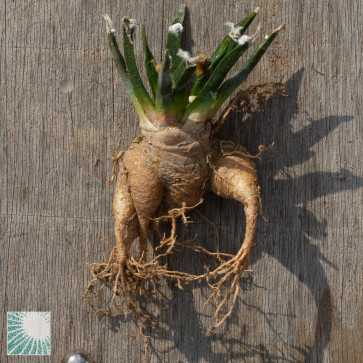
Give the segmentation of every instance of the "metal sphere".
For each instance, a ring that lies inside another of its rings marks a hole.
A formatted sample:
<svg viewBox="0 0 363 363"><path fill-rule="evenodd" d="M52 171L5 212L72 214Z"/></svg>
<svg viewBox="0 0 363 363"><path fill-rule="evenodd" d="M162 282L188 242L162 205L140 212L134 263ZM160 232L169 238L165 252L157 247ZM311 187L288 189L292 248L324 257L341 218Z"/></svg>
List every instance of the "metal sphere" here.
<svg viewBox="0 0 363 363"><path fill-rule="evenodd" d="M69 352L63 357L62 362L63 363L94 363L94 361L90 355L86 352L82 350L75 350L77 351L73 351Z"/></svg>

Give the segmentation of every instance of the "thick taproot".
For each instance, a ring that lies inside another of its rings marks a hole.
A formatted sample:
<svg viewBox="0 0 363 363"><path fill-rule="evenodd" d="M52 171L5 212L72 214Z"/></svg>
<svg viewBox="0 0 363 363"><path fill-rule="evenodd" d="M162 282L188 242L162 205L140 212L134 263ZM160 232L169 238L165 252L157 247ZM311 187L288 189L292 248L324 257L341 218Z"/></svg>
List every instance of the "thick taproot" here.
<svg viewBox="0 0 363 363"><path fill-rule="evenodd" d="M207 183L210 173L210 168L207 162L207 156L210 151L210 132L195 134L186 133L178 128L170 127L158 132L143 132L143 136L137 137L126 152L122 163L127 173L131 193L135 201L145 204L145 208L148 208L149 196L155 193L155 198L159 198L159 184L162 188L162 202L159 211L166 212L171 209L180 207L184 201L189 207L198 203L203 196L207 187Z"/></svg>

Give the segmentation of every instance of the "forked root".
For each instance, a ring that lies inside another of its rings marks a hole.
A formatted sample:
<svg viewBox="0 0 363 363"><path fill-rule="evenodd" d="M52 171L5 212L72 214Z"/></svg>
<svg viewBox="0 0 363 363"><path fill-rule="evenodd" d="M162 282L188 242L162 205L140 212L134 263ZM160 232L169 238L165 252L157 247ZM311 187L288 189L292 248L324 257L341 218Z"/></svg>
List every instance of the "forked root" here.
<svg viewBox="0 0 363 363"><path fill-rule="evenodd" d="M169 244L166 252L157 256L149 262L138 261L131 257L123 263L119 262L116 246L112 250L108 262L89 264L93 277L83 295L97 315L106 315L123 314L126 318L130 317L139 328L139 334L147 347L149 338L143 333L146 327L153 327L154 323L150 314L140 309L140 298L146 300L149 304L163 310L167 309L164 296L158 290L158 283L161 277L173 281L179 289L183 289L183 284L195 281L206 281L212 292L205 305L213 300L218 302L215 314L215 323L208 331L210 333L222 324L233 312L238 297L240 280L247 266L249 258L249 253L233 255L221 253L213 253L201 246L193 244L193 240L182 242L174 241L173 246L177 248L188 248L223 262L213 271L206 270L205 274L195 275L178 271L170 271L166 266L159 263L161 258L171 253ZM111 306L106 309L97 307L96 302L101 290L105 285L101 282L111 283L113 292ZM228 310L221 315L222 310L228 305Z"/></svg>
<svg viewBox="0 0 363 363"><path fill-rule="evenodd" d="M161 293L160 294L157 287L160 276L176 280L177 285L181 287L181 281L192 281L199 277L181 272L168 270L166 265L159 265L158 260L166 254L159 255L151 261L146 263L141 260L137 260L132 257L123 262L119 261L116 247L113 247L108 263L94 263L90 265L93 278L89 284L83 296L89 303L96 313L102 315L112 315L112 307L119 313L124 314L127 319L130 316L134 319L141 322L152 323L150 315L140 310L139 300L141 296L151 304L160 308L164 308L161 303L164 299ZM104 285L96 288L101 281L107 282L113 286L112 306L107 309L101 309L96 307L94 303Z"/></svg>
<svg viewBox="0 0 363 363"><path fill-rule="evenodd" d="M209 303L213 299L220 300L215 313L215 323L209 330L210 333L224 323L227 318L232 314L235 307L240 287L240 281L243 274L247 268L250 255L250 251L244 251L238 254L229 260L223 263L211 273L206 273L206 279L209 286L212 289L212 293L205 304ZM227 312L223 314L221 319L221 311L229 302L229 306Z"/></svg>
<svg viewBox="0 0 363 363"><path fill-rule="evenodd" d="M167 215L156 218L152 220L157 223L167 221L171 221L171 232L169 237L166 239L165 234L161 240L160 245L156 247L155 252L167 246L166 254L170 254L176 246L177 242L176 227L177 229L177 220L180 216L185 226L190 223L189 218L186 214L189 211L195 208L203 202L203 199L199 199L201 200L195 205L191 207L187 207L185 202L182 203L182 207L169 210Z"/></svg>
<svg viewBox="0 0 363 363"><path fill-rule="evenodd" d="M198 276L194 276L189 274L176 271L169 271L166 265L160 265L157 260L164 255L160 255L148 263L143 262L142 260L138 261L131 257L122 263L118 258L117 248L113 247L108 262L90 264L91 271L93 276L83 295L97 315L113 315L113 311L116 310L116 314L123 314L126 319L130 316L140 330L138 334L143 340L145 353L143 358L147 359L147 351L150 337L144 334L145 328L155 326L150 314L141 309L140 304L140 299L143 298L152 306L162 309L167 309L163 305L164 297L158 290L158 282L160 277L165 277L174 280L179 288L182 289L181 281L187 282L198 279ZM97 307L96 302L100 292L104 286L103 282L109 283L113 286L112 305L106 309Z"/></svg>

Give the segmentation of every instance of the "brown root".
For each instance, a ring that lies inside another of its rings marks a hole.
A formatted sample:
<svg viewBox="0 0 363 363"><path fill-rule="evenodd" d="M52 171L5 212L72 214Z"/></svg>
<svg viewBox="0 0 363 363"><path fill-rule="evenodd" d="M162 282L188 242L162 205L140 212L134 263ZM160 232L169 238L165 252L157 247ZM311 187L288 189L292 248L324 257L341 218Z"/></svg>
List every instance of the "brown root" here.
<svg viewBox="0 0 363 363"><path fill-rule="evenodd" d="M251 251L244 251L244 253L235 255L229 260L223 263L212 272L206 275L206 279L210 288L212 289L212 293L206 302L207 305L212 299L221 299L216 309L215 316L215 323L209 330L210 333L224 323L224 322L233 312L239 292L240 286L240 282L243 272L246 272ZM229 302L229 306L227 312L223 314L221 319L221 311Z"/></svg>
<svg viewBox="0 0 363 363"><path fill-rule="evenodd" d="M236 145L231 141L220 140L219 147L223 157L228 156L236 156L247 157L251 159L261 159L261 156L263 152L270 150L274 146L274 142L267 146L263 145L259 145L259 152L255 155L248 153L246 149L241 145Z"/></svg>
<svg viewBox="0 0 363 363"><path fill-rule="evenodd" d="M230 142L215 140L214 144L213 157L210 162L214 165L209 182L209 187L211 191L225 198L233 199L238 201L243 205L246 219L246 227L245 236L241 247L237 255L224 262L211 273L206 275L207 281L212 290L212 294L208 300L209 301L214 298L221 299L215 313L216 323L211 327L210 332L219 326L232 314L239 292L239 284L242 274L247 268L254 242L258 213L260 202L260 191L255 164L252 160L254 157L249 154L244 147L236 145ZM221 316L221 311L229 304L228 311ZM258 156L264 150L260 149Z"/></svg>
<svg viewBox="0 0 363 363"><path fill-rule="evenodd" d="M126 318L131 317L139 329L138 335L144 341L144 359L147 360L147 354L150 337L144 334L145 328L154 326L151 316L140 308L139 299L142 296L150 304L160 309L166 309L162 304L163 300L163 295L158 292L157 285L159 276L164 276L165 266L160 267L153 261L147 264L131 258L123 263L119 260L117 247L113 247L108 263L94 263L90 265L93 278L90 282L83 295L97 315L114 315L112 310L116 310L116 314L124 314ZM103 282L109 283L113 287L112 304L108 309L96 307L96 303L101 289L105 286Z"/></svg>
<svg viewBox="0 0 363 363"><path fill-rule="evenodd" d="M116 170L119 165L119 161L123 156L125 152L123 149L116 154L116 150L115 153L115 154L112 158L113 163L112 174L111 178L109 179L108 180L109 185L112 185L114 181L116 174Z"/></svg>
<svg viewBox="0 0 363 363"><path fill-rule="evenodd" d="M126 318L130 317L137 321L152 323L151 316L140 310L139 299L141 295L150 303L159 308L163 308L162 304L158 302L164 300L163 296L158 291L157 285L160 277L175 279L181 287L181 280L190 281L197 277L186 273L175 271L169 271L166 265L159 265L159 259L166 254L159 255L148 263L135 259L131 257L123 262L120 262L116 247L113 247L108 263L94 263L90 265L93 278L89 284L83 296L89 303L96 313L102 315L112 315L112 308L114 308L118 314L124 314ZM105 281L113 286L112 306L107 309L100 309L95 306L94 301L96 300L103 285L96 290L94 289L101 281Z"/></svg>
<svg viewBox="0 0 363 363"><path fill-rule="evenodd" d="M93 277L86 289L83 296L97 315L124 315L126 319L130 316L139 329L138 335L144 341L144 357L147 361L147 353L150 337L144 334L145 329L154 325L151 315L140 308L140 297L144 298L149 305L157 307L159 309L166 309L164 296L158 290L158 283L161 276L175 281L177 286L182 289L182 281L187 282L196 280L200 277L181 272L168 270L167 265L159 265L159 260L164 254L158 256L150 262L146 263L141 259L137 260L131 257L123 262L120 261L118 254L117 247L114 247L107 263L94 263L90 265L91 270ZM104 282L111 284L113 287L112 291L111 306L105 309L95 306L101 289L105 286Z"/></svg>
<svg viewBox="0 0 363 363"><path fill-rule="evenodd" d="M166 253L166 254L170 254L175 247L177 242L176 229L177 225L176 224L178 218L181 217L184 224L190 223L189 219L186 215L187 212L193 209L202 203L204 199L200 199L200 201L195 205L191 207L187 207L185 202L182 202L182 208L175 208L168 211L168 215L167 215L152 219L156 222L171 221L171 232L170 237L166 238L163 235L160 245L156 247L155 252L165 247L168 247Z"/></svg>
<svg viewBox="0 0 363 363"><path fill-rule="evenodd" d="M152 315L139 303L143 300L147 302L149 307L166 308L164 295L157 289L161 278L171 281L180 289L187 283L205 280L212 291L207 302L216 301L215 324L211 327L210 332L221 325L233 312L238 296L240 279L248 264L253 244L260 201L260 196L256 169L252 159L258 157L267 147L261 147L259 154L252 156L242 147L229 142L214 140L211 149L195 150L196 155L203 155L203 159L191 165L189 143L183 151L187 156L178 157L180 150L172 150L173 161L163 156L162 152L148 141L138 138L126 153L121 152L114 156L113 176L110 182L114 179L116 167L120 166L113 204L115 223L116 246L112 250L107 262L90 264L93 277L83 295L97 314L122 314L133 319L140 328L139 335L147 342L148 338L143 333L144 328L153 326ZM212 252L195 243L195 238L184 241L179 240L177 234L177 219L181 218L185 225L191 223L187 213L202 203L204 192L206 188L223 197L236 200L243 204L246 218L246 229L244 241L238 253L234 255L219 252L219 234L216 252ZM169 269L163 258L173 254L183 248L187 248L212 258L218 266L213 270L207 267L204 273L197 275ZM159 233L159 224L166 221L171 223L170 237L162 236L160 245L155 248L156 256L150 261L146 262L147 242L147 233L151 228ZM96 303L105 282L112 286L111 306L106 309L99 308ZM139 236L140 256L136 259L130 255L130 246ZM149 163L146 155L155 155L155 160ZM184 143L178 143L179 147L184 148ZM119 166L119 161L123 156L123 161Z"/></svg>
<svg viewBox="0 0 363 363"><path fill-rule="evenodd" d="M167 248L165 252L158 255L148 263L131 257L124 262L120 262L116 246L113 248L107 262L89 264L93 277L83 295L97 315L105 315L112 316L120 314L132 319L139 328L139 336L144 340L146 350L149 337L144 334L145 328L155 326L151 315L140 308L140 298L144 299L149 303L149 307L153 306L163 310L167 309L164 296L157 290L161 277L173 282L180 290L184 289L183 285L196 281L206 281L212 292L206 304L213 300L218 303L215 314L215 324L209 329L209 333L221 325L233 312L239 292L239 282L247 266L250 252L235 255L219 252L212 252L204 247L194 243L195 239L179 242L174 234L173 240L169 237L157 249ZM205 273L198 275L193 275L185 272L169 270L167 264L161 264L161 259L166 256L178 251L184 247L210 257L219 262L219 266L211 272L208 268ZM108 308L101 308L96 305L101 290L105 287L104 282L113 285L111 303ZM222 314L222 309L228 306L228 311Z"/></svg>

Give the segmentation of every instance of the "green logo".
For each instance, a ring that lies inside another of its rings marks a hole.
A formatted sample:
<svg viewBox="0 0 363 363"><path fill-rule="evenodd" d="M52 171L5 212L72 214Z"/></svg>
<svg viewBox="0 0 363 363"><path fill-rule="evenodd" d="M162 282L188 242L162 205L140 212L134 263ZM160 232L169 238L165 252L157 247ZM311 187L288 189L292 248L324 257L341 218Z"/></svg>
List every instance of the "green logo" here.
<svg viewBox="0 0 363 363"><path fill-rule="evenodd" d="M7 312L7 349L8 355L50 355L50 312Z"/></svg>

